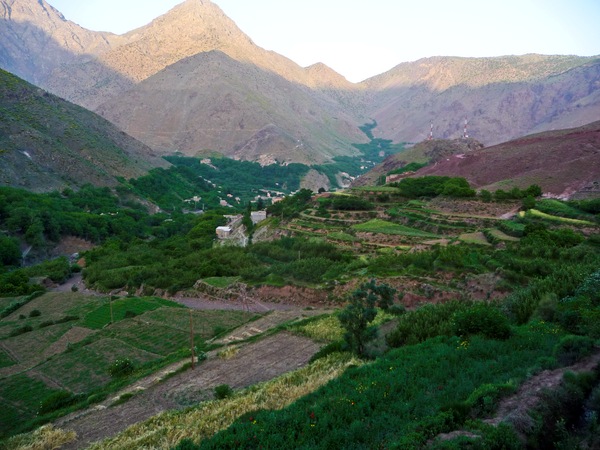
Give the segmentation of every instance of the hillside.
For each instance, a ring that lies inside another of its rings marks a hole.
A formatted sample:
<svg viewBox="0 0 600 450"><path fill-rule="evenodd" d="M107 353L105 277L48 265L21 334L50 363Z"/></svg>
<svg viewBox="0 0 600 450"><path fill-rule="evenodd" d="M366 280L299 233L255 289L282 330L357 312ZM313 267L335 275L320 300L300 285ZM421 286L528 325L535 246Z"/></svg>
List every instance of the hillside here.
<svg viewBox="0 0 600 450"><path fill-rule="evenodd" d="M538 184L544 192L565 197L577 196L578 191L595 192L600 178L600 122L595 122L578 128L546 132L528 136L491 147L472 145L473 139L441 140L423 141L406 151L389 157L381 164L355 181L354 186L374 185L381 177L389 174L410 163L430 163L427 167L422 168L416 172L416 176L441 175L465 177L474 187L495 190L515 187L524 188L532 184ZM443 157L431 157L437 154Z"/></svg>
<svg viewBox="0 0 600 450"><path fill-rule="evenodd" d="M0 185L21 187L34 191L43 191L81 186L87 183L98 185L115 185L117 176L128 178L141 176L153 167L166 167L168 163L155 155L151 149L122 132L109 122L97 115L48 93L0 69L0 152L2 156L0 167Z"/></svg>
<svg viewBox="0 0 600 450"><path fill-rule="evenodd" d="M441 161L434 165L420 170L418 175L449 175L465 177L476 187L494 190L500 188L506 189L515 186L522 188L532 184L537 184L547 193L569 197L591 185L600 181L600 122L595 122L583 127L537 134L466 154L462 157L455 157Z"/></svg>
<svg viewBox="0 0 600 450"><path fill-rule="evenodd" d="M399 65L384 74L366 80L363 84L371 99L367 107L369 115L377 120L381 133L390 139L417 142L426 138L433 122L435 138L453 139L462 136L465 116L469 121L469 135L481 141L487 146L507 141L534 132L580 126L597 119L600 115L599 90L600 60L596 57L533 55L483 58L433 57Z"/></svg>
<svg viewBox="0 0 600 450"><path fill-rule="evenodd" d="M468 153L477 149L483 148L482 144L474 139L457 139L451 140L437 139L423 141L399 153L389 156L381 163L365 174L356 179L352 184L354 186L371 186L375 185L384 177L391 173L403 168L409 164L428 164L435 163L454 155Z"/></svg>
<svg viewBox="0 0 600 450"><path fill-rule="evenodd" d="M0 60L0 65L58 95L90 109L95 109L156 150L176 149L190 155L203 149L220 150L229 155L242 152L242 158L269 161L283 153L281 160L322 162L336 155L350 155L355 153L350 144L365 140L356 126L363 120L343 112L339 104L328 95L329 91L351 89L352 84L324 65L305 69L285 57L258 47L212 2L205 0L187 0L147 25L121 36L107 35L85 30L68 21L43 1L23 0L4 1L4 9L17 8L22 11L18 18L6 12L2 23L8 37L0 36L0 41L9 43L10 53ZM182 102L180 95L169 95L160 86L181 84L181 76L189 82L187 89L199 93L199 100ZM207 130L221 130L217 133L199 130L190 135L189 131L197 128L198 110L208 99L220 109L216 114L203 114L203 127ZM201 64L204 57L208 59L204 72L213 71L215 75L189 83L199 68L189 58ZM133 96L141 104L141 111L132 122L126 120ZM14 34L36 36L13 45L11 39ZM209 53L214 51L227 56L221 67ZM168 117L163 111L179 110L175 117ZM25 66L19 63L25 54L31 63ZM254 83L245 83L250 70ZM147 109L143 106L161 104L160 108ZM72 51L72 41L80 42L80 46ZM44 64L44 70L37 72L37 63ZM157 123L161 124L159 134L154 130ZM236 105L230 105L232 96Z"/></svg>
<svg viewBox="0 0 600 450"><path fill-rule="evenodd" d="M329 98L253 64L237 61L219 51L211 51L186 58L142 81L129 91L99 106L97 112L117 125L126 132L161 152L180 152L192 156L209 149L240 159L271 163L275 161L314 164L329 160L334 156L356 153L350 144L364 139L350 116L339 110L339 106Z"/></svg>

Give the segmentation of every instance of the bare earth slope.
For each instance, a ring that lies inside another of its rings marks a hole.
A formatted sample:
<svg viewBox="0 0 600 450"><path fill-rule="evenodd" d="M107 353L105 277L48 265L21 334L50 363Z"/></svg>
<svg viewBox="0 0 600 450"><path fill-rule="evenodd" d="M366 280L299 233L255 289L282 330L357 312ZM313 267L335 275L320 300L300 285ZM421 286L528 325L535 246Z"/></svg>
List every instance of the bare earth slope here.
<svg viewBox="0 0 600 450"><path fill-rule="evenodd" d="M226 383L234 389L244 388L262 382L270 380L280 375L305 365L313 354L319 349L319 345L307 338L296 336L286 333L280 333L242 347L231 359L221 359L215 355L192 370L188 370L162 382L147 385L143 379L135 396L123 404L106 408L95 408L82 413L75 413L56 422L55 426L76 431L78 439L65 448L85 448L89 443L105 438L113 436L133 424L147 419L169 409L179 409L213 397L214 387Z"/></svg>
<svg viewBox="0 0 600 450"><path fill-rule="evenodd" d="M547 193L558 195L569 196L582 189L591 183L600 181L600 122L595 122L583 127L543 133L529 136L502 144L469 153L462 156L454 156L418 171L417 176L434 175L447 175L466 177L475 187L495 190L499 188L506 189L515 186L523 188L536 183Z"/></svg>
<svg viewBox="0 0 600 450"><path fill-rule="evenodd" d="M362 83L370 97L368 108L369 115L376 119L383 135L395 140L417 142L426 138L433 122L435 138L451 139L462 137L464 117L469 119L469 135L490 146L534 132L578 126L600 118L600 59L595 57L525 55L488 58L433 57L399 65L387 72Z"/></svg>

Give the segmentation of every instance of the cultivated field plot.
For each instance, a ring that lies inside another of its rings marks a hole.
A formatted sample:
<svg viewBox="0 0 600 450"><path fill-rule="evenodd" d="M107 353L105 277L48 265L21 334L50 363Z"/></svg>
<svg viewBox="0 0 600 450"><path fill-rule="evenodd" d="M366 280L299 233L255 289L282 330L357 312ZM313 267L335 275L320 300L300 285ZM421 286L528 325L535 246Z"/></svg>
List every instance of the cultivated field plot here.
<svg viewBox="0 0 600 450"><path fill-rule="evenodd" d="M319 349L320 345L309 339L287 333L280 333L242 347L231 359L213 358L197 366L195 370L188 370L146 390L140 391L125 403L102 410L93 411L88 414L71 420L59 421L56 426L67 429L74 429L78 434L77 448L83 448L87 443L116 434L128 426L146 419L163 411L188 406L193 403L212 398L215 387L221 384L227 384L235 389L244 388L261 382L270 380L280 375L305 365L313 354Z"/></svg>
<svg viewBox="0 0 600 450"><path fill-rule="evenodd" d="M379 219L373 219L362 224L353 226L352 228L357 231L374 233L396 235L425 238L429 239L432 238L438 238L439 236L435 234L426 232L413 228Z"/></svg>
<svg viewBox="0 0 600 450"><path fill-rule="evenodd" d="M35 298L0 321L0 402L3 406L0 412L0 436L35 418L42 401L61 389L87 397L106 388L112 380L107 368L116 360L128 358L138 369L149 363L160 366L189 351L190 333L190 310L176 303L158 298L125 298L112 300L113 324L111 324L111 303L109 298L85 296L79 293L58 293L54 292ZM237 327L259 316L241 311L191 311L195 345L202 347L204 341Z"/></svg>
<svg viewBox="0 0 600 450"><path fill-rule="evenodd" d="M479 235L470 235L490 228L494 229L500 221L496 215L512 207L512 204L499 206L475 201L462 202L454 200L439 203L414 200L400 202L378 201L380 194L385 194L385 190L376 192L358 189L352 191L357 195L367 199L375 204L375 209L368 211L321 211L311 208L289 223L284 229L297 235L322 238L340 247L360 253L369 254L374 252L406 251L416 247L422 249L443 242L445 246L450 241L471 244L490 244ZM494 230L495 240L508 242L515 239L498 230ZM450 206L454 207L457 212L452 212Z"/></svg>

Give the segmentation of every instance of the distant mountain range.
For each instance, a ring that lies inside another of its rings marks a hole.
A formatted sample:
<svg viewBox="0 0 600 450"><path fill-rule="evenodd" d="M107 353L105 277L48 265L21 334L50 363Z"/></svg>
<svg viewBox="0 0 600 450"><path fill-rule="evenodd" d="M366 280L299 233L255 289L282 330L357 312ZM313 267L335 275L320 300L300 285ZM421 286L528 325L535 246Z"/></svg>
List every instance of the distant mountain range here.
<svg viewBox="0 0 600 450"><path fill-rule="evenodd" d="M417 142L427 138L432 122L436 139L462 137L465 117L469 121L468 134L489 146L535 132L583 125L600 118L600 57L526 55L494 58L434 57L405 64L358 84L351 83L322 63L304 69L282 55L258 47L210 0L187 0L149 24L120 36L89 31L69 21L43 0L0 0L0 67L62 97L97 112L162 155L178 151L193 156L212 150L237 158L267 162L323 163L337 156L359 154L351 144L367 141L357 126L376 120L375 136L402 142Z"/></svg>

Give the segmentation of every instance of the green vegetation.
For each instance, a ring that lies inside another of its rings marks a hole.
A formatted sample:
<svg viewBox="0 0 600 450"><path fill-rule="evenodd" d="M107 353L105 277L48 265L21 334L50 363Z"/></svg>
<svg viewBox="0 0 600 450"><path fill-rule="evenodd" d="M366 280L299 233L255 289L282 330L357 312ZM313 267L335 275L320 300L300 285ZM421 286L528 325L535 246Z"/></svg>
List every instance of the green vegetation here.
<svg viewBox="0 0 600 450"><path fill-rule="evenodd" d="M170 211L183 208L194 209L217 209L221 200L226 200L233 206L239 208L251 201L268 190L288 194L299 189L300 181L310 168L300 164L292 164L285 166L276 164L265 166L251 162L234 160L222 157L211 158L202 164L201 159L175 156L165 158L173 165L168 169L154 169L146 176L128 181L119 191L130 192L153 201L164 209Z"/></svg>
<svg viewBox="0 0 600 450"><path fill-rule="evenodd" d="M364 283L350 295L349 303L339 316L339 320L342 326L345 330L344 338L349 348L360 356L365 356L365 345L375 337L376 329L370 325L375 319L378 307L385 311L389 309L394 302L395 290L387 285L377 285L374 279L368 283Z"/></svg>
<svg viewBox="0 0 600 450"><path fill-rule="evenodd" d="M374 233L391 234L430 238L440 237L431 233L427 233L413 228L379 219L371 219L373 220L351 227L357 231Z"/></svg>
<svg viewBox="0 0 600 450"><path fill-rule="evenodd" d="M435 197L439 195L462 198L474 197L476 193L469 185L465 178L456 177L427 176L429 177L409 178L404 179L397 183L389 184L399 188L401 195L410 198L431 197Z"/></svg>
<svg viewBox="0 0 600 450"><path fill-rule="evenodd" d="M498 205L473 196L463 178L430 177L385 190L357 189L350 193L314 199L305 189L269 207L272 234L245 247L214 246L214 228L224 223L223 210L194 215L178 211L190 202L174 203L190 194L174 178L172 196L163 201L171 213L152 215L122 199L136 191L122 192L121 199L104 190L28 196L3 191L0 219L7 232L1 277L14 277L9 299L0 301L1 368L11 374L2 379L0 399L6 406L0 415L4 435L36 425L105 397L144 374L189 355L189 310L152 295L192 290L199 279L205 283L199 289L234 289L239 281L252 287L293 285L305 295L318 288L320 297L342 307L336 312L285 327L324 344L305 370L277 380L277 390L262 386L240 391L221 385L214 395L222 399L206 402L184 412L168 413L134 431L126 431L122 442L111 441L107 446L175 446L185 434L179 448L269 448L421 447L431 440L432 448L460 448L466 438L445 442L435 441L437 435L463 428L481 437L472 448L514 447L517 423L494 428L482 421L495 414L498 404L538 372L572 364L596 353L600 330L600 250L595 203L534 200L536 207L511 221L496 219ZM22 268L13 253L16 239L42 251L52 243L50 226L42 220L45 202L59 217L58 236L68 236L71 224L100 224L95 248L86 252L83 276L88 286L102 291L123 290L133 294L126 297L86 297L78 293L31 294L36 278L46 276L61 282L74 270L64 258ZM542 408L532 416L531 442L547 442L537 430L546 429L556 443L579 425L573 418L597 401L598 379L578 375L563 387L575 401L572 405L567 394L543 400L547 405L567 405L570 412L557 418ZM210 350L205 341L251 319L252 315L240 312L195 311L191 317L199 352ZM36 371L67 390L58 390L28 376L23 361L34 361ZM16 226L24 208L43 226ZM121 210L136 220L133 227L111 228L121 220ZM197 163L176 162L178 178ZM345 349L373 358L369 363L350 358ZM160 185L150 183L146 195L160 191ZM51 356L43 353L49 348L67 348ZM398 289L396 304L392 306L393 286ZM431 203L427 197L448 196ZM593 429L589 423L580 429L586 433ZM507 211L519 203L511 198ZM488 207L476 215L467 211ZM545 426L548 416L556 426ZM451 213L447 205L458 205Z"/></svg>
<svg viewBox="0 0 600 450"><path fill-rule="evenodd" d="M420 169L427 166L428 164L429 163L424 163L412 162L400 168L394 170L388 173L388 175L401 174L409 172L415 172Z"/></svg>
<svg viewBox="0 0 600 450"><path fill-rule="evenodd" d="M158 298L125 298L112 301L115 323L110 325L109 299L72 294L53 293L19 301L21 306L0 321L0 341L10 353L0 352L0 367L18 369L4 375L0 384L0 400L3 406L0 416L0 436L6 436L41 424L67 412L84 407L101 399L138 378L149 374L170 363L189 356L189 342L190 312L177 304ZM193 311L192 316L196 344L201 352L206 346L206 341L214 337L216 333L230 330L252 319L255 315L239 311ZM28 375L32 367L46 380L52 380L52 386L60 385L65 389L58 390ZM127 319L127 311L135 311L136 315ZM56 353L48 353L47 348L56 348ZM15 333L23 328L29 331Z"/></svg>

